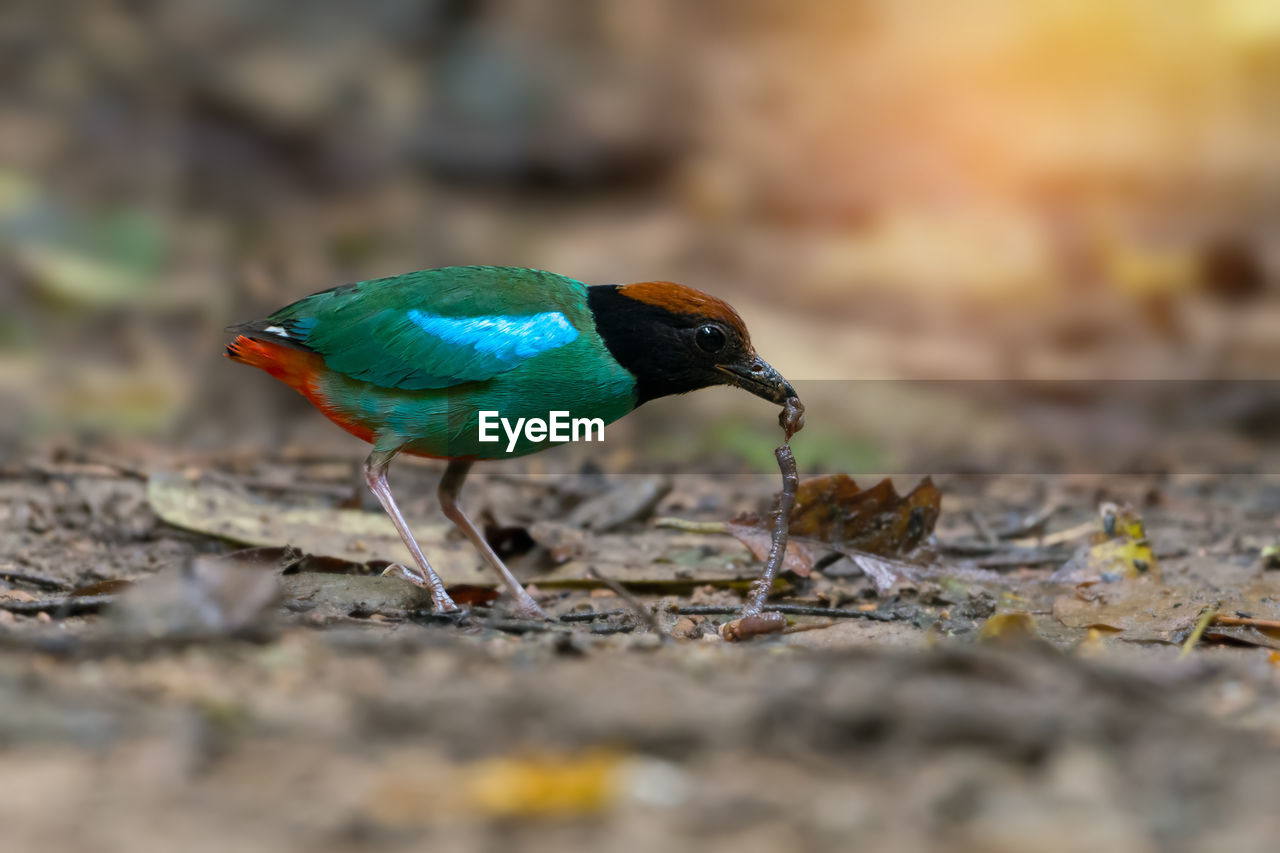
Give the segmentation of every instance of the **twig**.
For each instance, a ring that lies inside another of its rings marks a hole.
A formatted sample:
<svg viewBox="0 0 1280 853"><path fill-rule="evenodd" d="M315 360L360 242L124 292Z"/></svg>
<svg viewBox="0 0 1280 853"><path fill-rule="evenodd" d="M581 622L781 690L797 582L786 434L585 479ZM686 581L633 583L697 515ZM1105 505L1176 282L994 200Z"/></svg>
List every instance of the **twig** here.
<svg viewBox="0 0 1280 853"><path fill-rule="evenodd" d="M998 552L986 557L981 557L968 561L971 565L977 568L992 569L1008 569L1024 567L1061 564L1070 558L1070 553L1047 553L1043 551L1031 550L1024 552L1012 551Z"/></svg>
<svg viewBox="0 0 1280 853"><path fill-rule="evenodd" d="M1059 509L1059 505L1051 503L1046 505L1041 509L1025 517L1017 524L1011 527L999 530L994 533L998 539L1013 539L1032 535L1041 528Z"/></svg>
<svg viewBox="0 0 1280 853"><path fill-rule="evenodd" d="M836 618L863 618L879 621L892 621L894 616L875 610L863 611L863 610L787 604L767 604L761 609L766 612L775 612L786 615L831 617ZM676 612L682 615L730 615L739 613L741 609L733 606L710 605L688 605L677 607Z"/></svg>
<svg viewBox="0 0 1280 853"><path fill-rule="evenodd" d="M863 610L792 604L766 604L762 610L787 615L838 618L863 618L879 621L892 621L895 617L891 614L876 610ZM677 614L705 616L714 615L734 615L740 613L741 608L737 606L721 605L676 605L674 609ZM560 621L568 623L589 622L621 615L630 611L620 608L600 611L582 611L559 615Z"/></svg>
<svg viewBox="0 0 1280 853"><path fill-rule="evenodd" d="M552 622L536 619L526 619L505 618L501 619L486 620L483 624L484 627L514 634L558 632L566 632L570 630L565 627Z"/></svg>
<svg viewBox="0 0 1280 853"><path fill-rule="evenodd" d="M1225 615L1219 614L1214 617L1212 624L1216 626L1244 626L1272 630L1280 630L1280 620L1270 619L1263 619L1233 615Z"/></svg>
<svg viewBox="0 0 1280 853"><path fill-rule="evenodd" d="M999 540L997 536L986 522L976 510L969 510L966 514L967 519L984 542L990 545L997 545Z"/></svg>
<svg viewBox="0 0 1280 853"><path fill-rule="evenodd" d="M1191 633L1184 642L1179 655L1179 660L1188 656L1200 640L1208 627L1218 616L1219 604L1214 604L1204 610Z"/></svg>
<svg viewBox="0 0 1280 853"><path fill-rule="evenodd" d="M652 522L655 527L679 530L685 532L704 534L728 534L728 523L711 521L702 522L673 517L657 517Z"/></svg>
<svg viewBox="0 0 1280 853"><path fill-rule="evenodd" d="M71 589L71 584L58 579L35 573L14 569L0 568L0 578L12 581L22 582L53 591L65 591Z"/></svg>
<svg viewBox="0 0 1280 853"><path fill-rule="evenodd" d="M659 635L665 637L666 633L651 609L642 604L635 596L620 583L612 578L607 577L592 567L587 570L588 575L600 581L626 603L631 611L638 615L650 630Z"/></svg>
<svg viewBox="0 0 1280 853"><path fill-rule="evenodd" d="M1002 543L990 543L969 539L938 539L937 546L942 553L962 557L984 556L1009 550L1018 547Z"/></svg>
<svg viewBox="0 0 1280 853"><path fill-rule="evenodd" d="M1040 536L1033 536L1008 540L1010 544L1017 546L1031 547L1046 546L1068 542L1100 529L1098 521L1094 519L1054 533Z"/></svg>
<svg viewBox="0 0 1280 853"><path fill-rule="evenodd" d="M47 612L58 618L73 615L98 612L102 607L118 600L119 595L100 595L96 596L71 596L30 601L0 601L0 609L19 614L29 614Z"/></svg>
<svg viewBox="0 0 1280 853"><path fill-rule="evenodd" d="M558 617L560 621L568 623L585 622L589 622L612 617L624 614L630 611L625 609L620 608L601 611L582 611L563 614Z"/></svg>
<svg viewBox="0 0 1280 853"><path fill-rule="evenodd" d="M562 625L540 619L525 619L500 617L496 611L492 611L483 621L472 618L476 615L469 607L460 610L444 613L421 609L411 610L383 610L375 612L385 616L401 616L420 624L437 625L445 627L468 628L486 628L519 635L533 633L562 632L567 633L570 629Z"/></svg>

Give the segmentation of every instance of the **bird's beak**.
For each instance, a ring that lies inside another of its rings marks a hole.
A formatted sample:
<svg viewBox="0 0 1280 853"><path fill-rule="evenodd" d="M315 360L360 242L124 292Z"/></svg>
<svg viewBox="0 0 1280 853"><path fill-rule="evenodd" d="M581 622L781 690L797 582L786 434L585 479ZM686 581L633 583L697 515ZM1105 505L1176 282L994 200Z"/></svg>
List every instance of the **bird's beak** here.
<svg viewBox="0 0 1280 853"><path fill-rule="evenodd" d="M745 362L729 365L720 365L715 368L727 376L726 383L746 390L757 396L778 404L783 404L787 398L797 396L792 386L771 366L758 356L752 355Z"/></svg>

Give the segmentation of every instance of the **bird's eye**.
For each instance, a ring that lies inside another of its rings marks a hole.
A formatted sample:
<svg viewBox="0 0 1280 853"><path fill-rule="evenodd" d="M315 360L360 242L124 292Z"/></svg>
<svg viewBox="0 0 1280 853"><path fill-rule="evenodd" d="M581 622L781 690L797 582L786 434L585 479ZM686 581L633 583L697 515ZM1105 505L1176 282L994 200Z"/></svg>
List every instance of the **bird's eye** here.
<svg viewBox="0 0 1280 853"><path fill-rule="evenodd" d="M705 325L696 330L695 341L698 347L709 354L714 354L720 352L726 344L726 337L723 331L715 325Z"/></svg>

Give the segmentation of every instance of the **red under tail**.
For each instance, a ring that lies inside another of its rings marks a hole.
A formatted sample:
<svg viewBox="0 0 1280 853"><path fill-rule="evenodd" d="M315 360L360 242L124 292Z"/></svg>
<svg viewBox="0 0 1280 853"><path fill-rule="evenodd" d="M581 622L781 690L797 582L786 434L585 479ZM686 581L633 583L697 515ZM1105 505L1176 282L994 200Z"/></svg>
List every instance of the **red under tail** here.
<svg viewBox="0 0 1280 853"><path fill-rule="evenodd" d="M316 354L241 335L226 347L226 356L231 359L260 369L298 391L332 421L356 437L368 442L376 440L374 430L365 424L353 421L326 399L317 381L327 370L321 357Z"/></svg>
<svg viewBox="0 0 1280 853"><path fill-rule="evenodd" d="M323 366L322 360L315 354L240 335L226 347L226 356L234 360L261 369L311 399L314 393L311 380Z"/></svg>

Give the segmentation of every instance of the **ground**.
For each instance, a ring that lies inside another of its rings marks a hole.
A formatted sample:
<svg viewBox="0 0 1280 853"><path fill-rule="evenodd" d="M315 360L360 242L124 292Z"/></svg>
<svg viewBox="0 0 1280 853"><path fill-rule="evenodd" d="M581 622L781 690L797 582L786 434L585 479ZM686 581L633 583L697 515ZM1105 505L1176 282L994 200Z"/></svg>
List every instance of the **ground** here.
<svg viewBox="0 0 1280 853"><path fill-rule="evenodd" d="M413 588L347 561L237 543L162 521L173 512L172 483L109 455L61 451L5 470L5 611L0 611L0 739L6 744L0 812L9 839L22 847L110 849L380 849L575 848L763 850L777 847L970 850L1265 850L1273 839L1280 671L1266 647L1200 639L1186 657L1187 618L1117 631L1067 627L1060 597L1090 601L1068 584L1047 585L1053 565L1005 569L994 582L944 552L926 578L900 579L883 591L850 570L796 579L775 600L833 606L866 618L794 616L788 633L733 645L713 631L729 615L681 616L677 608L739 601L729 574L699 584L706 563L688 559L684 578L668 569L697 535L654 526L653 514L683 503L684 478L610 533L585 533L632 549L608 559L590 546L549 572L521 563L553 615L620 609L609 618L538 625L501 617L502 602L475 605L461 625L434 618ZM939 543L972 543L965 507L997 509L1046 494L1062 506L1046 527L1087 526L1097 497L1140 498L1165 588L1186 590L1278 585L1249 551L1249 525L1263 536L1274 519L1274 490L1232 477L1198 480L974 477L944 477ZM264 459L245 466L223 459L186 472L193 495L236 489L267 519L330 512L353 490L354 459ZM488 513L521 502L561 520L571 516L535 477L477 477L472 502ZM653 628L609 588L556 585L589 565L635 586L641 607L657 606ZM702 535L698 546L714 566L759 565L729 536ZM430 471L403 473L409 515L429 519ZM635 477L606 479L589 505L627 502ZM1030 626L994 619L991 613L1029 613ZM263 485L282 468L295 489ZM207 526L223 509L206 495Z"/></svg>
<svg viewBox="0 0 1280 853"><path fill-rule="evenodd" d="M0 837L12 848L93 850L854 849L973 851L1275 850L1280 622L1280 394L1280 158L1275 157L1280 21L1256 2L1182 4L1176 16L1149 0L754 2L465 2L285 0L64 4L6 0L0 13L0 661ZM778 486L776 408L727 387L650 403L608 428L605 443L475 468L462 501L556 620L548 624L508 619L474 551L442 521L433 496L440 463L396 459L390 481L424 547L470 615L437 619L418 590L380 572L405 552L359 475L365 448L269 377L223 358L227 327L341 283L458 264L509 264L555 271L594 285L668 278L727 299L744 318L758 352L795 385L809 412L793 447L802 479L845 473L817 504L858 525L807 523L773 600L789 609L786 633L729 644L721 636L769 539L739 515L767 515ZM885 473L921 506L853 514Z"/></svg>

